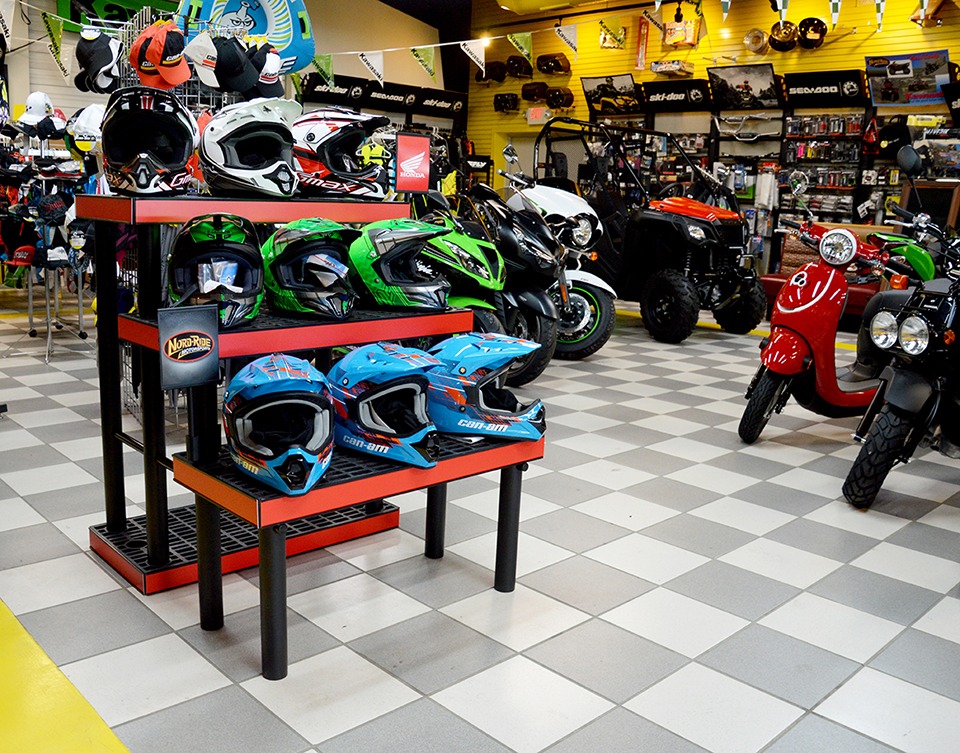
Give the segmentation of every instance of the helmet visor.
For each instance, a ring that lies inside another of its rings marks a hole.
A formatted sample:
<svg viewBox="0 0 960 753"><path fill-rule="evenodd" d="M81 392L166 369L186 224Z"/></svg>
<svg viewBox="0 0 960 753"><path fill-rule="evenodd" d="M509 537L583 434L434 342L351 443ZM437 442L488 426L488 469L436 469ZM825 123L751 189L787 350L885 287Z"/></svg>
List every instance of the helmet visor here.
<svg viewBox="0 0 960 753"><path fill-rule="evenodd" d="M153 159L169 170L178 170L184 168L194 149L193 136L176 116L163 112L134 110L117 113L110 121L110 127L102 142L104 157L109 165L125 167L139 155L145 153L151 155Z"/></svg>
<svg viewBox="0 0 960 753"><path fill-rule="evenodd" d="M332 431L330 403L324 398L311 393L285 393L282 399L268 396L249 403L233 417L234 439L244 449L260 457L267 459L279 457L292 448L298 447L314 455L331 441Z"/></svg>
<svg viewBox="0 0 960 753"><path fill-rule="evenodd" d="M357 421L363 428L376 433L400 437L408 436L424 429L432 424L427 409L427 381L425 377L408 377L400 383L388 383L377 389L372 390L362 397L357 406Z"/></svg>
<svg viewBox="0 0 960 753"><path fill-rule="evenodd" d="M253 123L240 128L219 142L223 151L225 167L231 168L256 170L265 169L279 162L293 165L292 140L290 132L268 124Z"/></svg>

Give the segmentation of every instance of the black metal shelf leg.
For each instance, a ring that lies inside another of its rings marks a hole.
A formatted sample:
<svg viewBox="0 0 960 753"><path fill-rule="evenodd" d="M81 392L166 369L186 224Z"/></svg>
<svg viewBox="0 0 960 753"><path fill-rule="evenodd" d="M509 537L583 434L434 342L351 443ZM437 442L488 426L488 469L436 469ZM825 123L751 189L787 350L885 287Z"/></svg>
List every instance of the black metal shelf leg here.
<svg viewBox="0 0 960 753"><path fill-rule="evenodd" d="M496 591L511 592L515 589L516 579L520 510L522 472L529 467L526 463L501 468L495 574L494 586Z"/></svg>
<svg viewBox="0 0 960 753"><path fill-rule="evenodd" d="M441 559L444 554L444 545L447 495L447 483L442 483L427 489L426 521L425 526L425 556L434 559Z"/></svg>
<svg viewBox="0 0 960 753"><path fill-rule="evenodd" d="M224 626L224 615L222 581L221 538L220 509L210 501L196 494L195 499L198 582L200 617L201 628L205 630L218 630Z"/></svg>
<svg viewBox="0 0 960 753"><path fill-rule="evenodd" d="M262 675L269 680L280 680L287 676L288 668L286 598L286 524L263 527L259 532L259 561Z"/></svg>

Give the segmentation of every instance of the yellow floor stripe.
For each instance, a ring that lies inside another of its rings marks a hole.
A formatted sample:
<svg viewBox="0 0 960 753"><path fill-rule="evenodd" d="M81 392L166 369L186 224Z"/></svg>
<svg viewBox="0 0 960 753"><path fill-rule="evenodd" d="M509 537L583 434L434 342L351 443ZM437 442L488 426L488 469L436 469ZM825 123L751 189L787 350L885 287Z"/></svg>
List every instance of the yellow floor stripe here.
<svg viewBox="0 0 960 753"><path fill-rule="evenodd" d="M103 720L27 632L6 606L0 600L0 665L2 672L0 692L0 747L5 751L18 751L34 753L130 753Z"/></svg>

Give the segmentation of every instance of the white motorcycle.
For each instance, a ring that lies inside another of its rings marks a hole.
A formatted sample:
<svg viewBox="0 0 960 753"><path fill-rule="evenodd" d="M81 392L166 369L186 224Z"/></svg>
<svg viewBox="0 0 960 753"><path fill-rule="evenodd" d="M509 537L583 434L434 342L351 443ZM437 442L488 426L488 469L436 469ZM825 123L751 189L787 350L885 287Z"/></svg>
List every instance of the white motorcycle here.
<svg viewBox="0 0 960 753"><path fill-rule="evenodd" d="M513 174L499 169L498 174L505 176L514 192L506 203L515 210L525 209L524 202L531 204L541 213L554 234L567 251L565 268L558 283L548 290L559 311L559 329L555 357L567 360L580 360L598 351L610 339L616 319L615 290L599 277L581 269L581 258L588 255L603 233L603 228L598 216L588 202L578 195L562 189L538 183L518 169ZM518 165L518 159L514 146L508 145L502 152L508 164Z"/></svg>

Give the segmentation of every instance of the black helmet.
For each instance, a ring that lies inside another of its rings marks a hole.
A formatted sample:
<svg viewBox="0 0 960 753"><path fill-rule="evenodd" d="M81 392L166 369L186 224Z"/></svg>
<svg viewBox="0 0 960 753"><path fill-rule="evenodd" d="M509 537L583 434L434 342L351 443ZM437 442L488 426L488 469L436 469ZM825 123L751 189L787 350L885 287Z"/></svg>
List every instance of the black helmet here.
<svg viewBox="0 0 960 753"><path fill-rule="evenodd" d="M116 90L109 99L101 128L105 175L112 188L121 193L137 195L157 195L185 192L189 178L187 163L197 147L199 135L195 118L172 93L148 87L136 86Z"/></svg>

